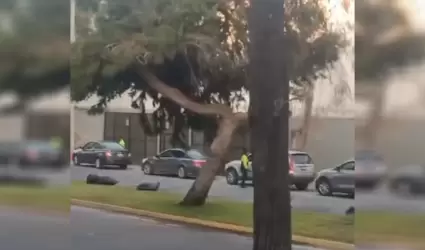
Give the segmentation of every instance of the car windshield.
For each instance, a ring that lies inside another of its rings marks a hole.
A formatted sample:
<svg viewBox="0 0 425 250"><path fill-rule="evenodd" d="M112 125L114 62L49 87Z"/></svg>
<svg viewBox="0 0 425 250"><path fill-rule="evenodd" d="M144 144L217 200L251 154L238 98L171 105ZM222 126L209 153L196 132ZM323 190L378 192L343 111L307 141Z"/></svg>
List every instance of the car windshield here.
<svg viewBox="0 0 425 250"><path fill-rule="evenodd" d="M295 164L312 164L312 160L311 157L307 154L303 154L299 153L297 154L293 154L291 155L293 160L294 160Z"/></svg>
<svg viewBox="0 0 425 250"><path fill-rule="evenodd" d="M377 152L373 151L364 150L362 151L357 151L355 156L355 160L358 161L377 161L382 162L383 160L383 159Z"/></svg>
<svg viewBox="0 0 425 250"><path fill-rule="evenodd" d="M55 149L51 144L50 142L44 141L26 141L24 144L24 146L25 148L39 151L47 152L51 151L55 151Z"/></svg>
<svg viewBox="0 0 425 250"><path fill-rule="evenodd" d="M203 154L200 152L196 150L188 150L187 153L188 156L193 159L206 159L207 157Z"/></svg>
<svg viewBox="0 0 425 250"><path fill-rule="evenodd" d="M102 142L101 145L107 149L116 150L125 150L121 145L115 142Z"/></svg>

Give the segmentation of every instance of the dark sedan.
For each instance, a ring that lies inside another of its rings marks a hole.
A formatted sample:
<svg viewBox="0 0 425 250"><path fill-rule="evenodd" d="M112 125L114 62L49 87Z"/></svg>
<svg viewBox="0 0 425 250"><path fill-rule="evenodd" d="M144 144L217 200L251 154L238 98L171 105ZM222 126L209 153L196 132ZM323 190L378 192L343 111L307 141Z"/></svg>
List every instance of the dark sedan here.
<svg viewBox="0 0 425 250"><path fill-rule="evenodd" d="M19 167L23 169L60 169L64 168L68 165L68 161L66 156L61 148L54 147L49 141L35 140L27 140L29 141L14 142L0 143L0 164L4 166L15 166Z"/></svg>
<svg viewBox="0 0 425 250"><path fill-rule="evenodd" d="M118 166L122 169L127 169L127 167L131 162L131 155L128 150L123 147L119 144L113 141L101 141L99 142L89 142L82 147L76 149L73 154L72 158L73 158L74 165L90 165L94 166L99 169L103 168L105 166Z"/></svg>
<svg viewBox="0 0 425 250"><path fill-rule="evenodd" d="M177 148L169 149L162 152L156 156L145 159L142 163L142 169L145 174L150 175L162 175L177 176L180 178L196 177L198 175L199 171L206 163L207 157L199 151L192 149L188 150Z"/></svg>

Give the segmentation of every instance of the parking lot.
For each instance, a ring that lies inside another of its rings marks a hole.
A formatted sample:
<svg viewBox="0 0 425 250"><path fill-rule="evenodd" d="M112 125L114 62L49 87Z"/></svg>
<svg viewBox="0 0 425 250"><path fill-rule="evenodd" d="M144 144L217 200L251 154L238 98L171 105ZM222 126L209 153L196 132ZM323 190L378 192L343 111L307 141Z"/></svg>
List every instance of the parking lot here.
<svg viewBox="0 0 425 250"><path fill-rule="evenodd" d="M416 198L399 198L388 193L384 187L382 187L372 193L356 193L355 200L349 199L345 197L323 197L318 195L311 186L307 191L292 191L292 201L293 209L298 209L321 212L342 214L350 206L355 205L357 209L374 210L385 210L405 212L425 212L425 200ZM119 181L119 185L134 186L142 182L153 182L160 181L161 185L160 190L175 192L180 193L184 195L190 187L193 181L170 177L156 176L145 176L138 165L132 165L126 170L121 170L114 168L99 170L91 167L71 166L71 180L85 180L86 176L91 173L101 175L106 175L114 178ZM221 197L229 199L248 201L252 201L253 197L253 187L248 187L243 189L237 186L229 186L223 177L217 177L210 192L210 197Z"/></svg>

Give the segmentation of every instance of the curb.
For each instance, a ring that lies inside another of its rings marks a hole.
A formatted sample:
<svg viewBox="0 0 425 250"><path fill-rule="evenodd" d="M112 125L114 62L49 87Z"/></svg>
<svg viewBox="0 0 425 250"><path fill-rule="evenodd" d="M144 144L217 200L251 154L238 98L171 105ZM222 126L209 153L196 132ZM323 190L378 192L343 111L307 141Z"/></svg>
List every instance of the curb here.
<svg viewBox="0 0 425 250"><path fill-rule="evenodd" d="M149 217L155 219L193 226L201 227L221 231L234 233L244 235L252 236L253 231L252 228L230 224L211 221L207 221L199 219L179 216L162 213L154 212L107 204L77 199L71 199L71 204L84 207L105 210L111 212L121 213L129 215L144 217ZM303 236L293 235L291 240L296 244L305 245L332 250L350 250L354 249L354 245L351 244L321 239L317 239Z"/></svg>

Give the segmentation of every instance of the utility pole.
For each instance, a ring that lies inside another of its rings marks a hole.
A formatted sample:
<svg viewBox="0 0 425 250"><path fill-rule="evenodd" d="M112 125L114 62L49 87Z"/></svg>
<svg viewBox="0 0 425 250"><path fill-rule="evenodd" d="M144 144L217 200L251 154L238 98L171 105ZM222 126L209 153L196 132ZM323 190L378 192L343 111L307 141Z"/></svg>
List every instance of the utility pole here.
<svg viewBox="0 0 425 250"><path fill-rule="evenodd" d="M254 241L253 250L291 250L291 211L289 185L288 143L289 139L289 81L285 65L285 52L288 48L284 41L284 0L251 0L248 16L249 37L250 41L249 53L250 63L249 69L250 109L251 144L253 148L254 206Z"/></svg>
<svg viewBox="0 0 425 250"><path fill-rule="evenodd" d="M76 38L76 29L75 24L76 26L75 18L76 20L76 0L70 0L70 39L71 47L74 42L75 42ZM74 150L75 146L75 106L74 102L73 102L70 97L70 152L71 150L70 155L72 155L72 151ZM72 89L72 82L71 84L70 83ZM71 70L71 75L72 73L72 68Z"/></svg>

